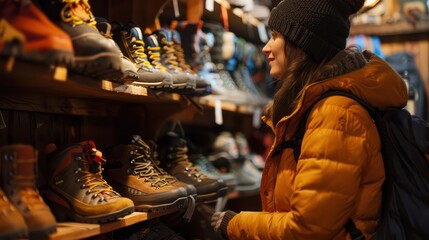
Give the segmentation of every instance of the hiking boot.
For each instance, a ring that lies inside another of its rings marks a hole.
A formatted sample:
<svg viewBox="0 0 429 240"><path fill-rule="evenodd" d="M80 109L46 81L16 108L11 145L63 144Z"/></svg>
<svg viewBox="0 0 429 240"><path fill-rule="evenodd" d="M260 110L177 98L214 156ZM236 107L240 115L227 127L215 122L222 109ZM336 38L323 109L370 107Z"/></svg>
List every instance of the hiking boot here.
<svg viewBox="0 0 429 240"><path fill-rule="evenodd" d="M180 68L178 68L177 62L174 53L174 49L172 41L165 45L164 40L162 46L159 39L166 39L165 38L156 34L147 34L145 38L146 48L147 55L150 62L154 67L162 71L166 71L172 74L173 78L173 91L179 93L189 93L195 91L195 80L185 73L181 72ZM167 65L164 64L167 63Z"/></svg>
<svg viewBox="0 0 429 240"><path fill-rule="evenodd" d="M8 145L0 148L0 171L2 188L10 201L19 211L25 220L28 230L29 238L44 238L56 231L56 221L49 208L40 196L36 187L37 169L37 153L31 145L18 144L13 145Z"/></svg>
<svg viewBox="0 0 429 240"><path fill-rule="evenodd" d="M203 96L211 94L212 92L211 84L206 81L195 73L187 63L185 59L184 51L182 47L181 37L179 33L175 30L168 30L172 32L172 38L174 45L175 54L179 68L181 68L183 72L184 72L194 78L196 82L196 85L195 92L191 93L193 97L194 96Z"/></svg>
<svg viewBox="0 0 429 240"><path fill-rule="evenodd" d="M14 239L28 235L27 231L27 227L24 219L15 207L9 201L4 193L0 187L0 239Z"/></svg>
<svg viewBox="0 0 429 240"><path fill-rule="evenodd" d="M107 155L108 161L106 167L105 175L109 182L116 189L123 195L133 200L136 207L136 211L141 211L150 212L161 211L172 208L184 208L187 203L187 194L185 189L181 187L177 187L170 184L160 175L155 165L151 159L150 149L147 145L139 146L135 144L121 144L107 150Z"/></svg>
<svg viewBox="0 0 429 240"><path fill-rule="evenodd" d="M237 184L237 180L235 175L232 173L223 173L218 170L213 164L214 163L210 162L204 154L200 152L196 146L188 141L188 155L189 159L194 165L197 168L207 176L210 178L215 179L222 179L225 183L228 188L228 192L232 192Z"/></svg>
<svg viewBox="0 0 429 240"><path fill-rule="evenodd" d="M181 181L195 186L197 190L197 201L202 201L213 200L219 197L225 196L227 192L227 188L222 179L211 179L197 169L189 160L187 154L187 143L185 139L184 131L179 121L169 121L159 131L157 135L156 140L158 147L160 166L166 170L170 174L174 176Z"/></svg>
<svg viewBox="0 0 429 240"><path fill-rule="evenodd" d="M84 141L86 142L71 144L64 148L51 153L51 157L48 162L48 185L47 202L54 210L57 219L63 221L71 219L78 222L101 223L115 220L118 218L131 214L134 210L134 204L130 199L123 197L118 193L103 179L101 163L105 161L101 153L96 149L95 144L91 141Z"/></svg>
<svg viewBox="0 0 429 240"><path fill-rule="evenodd" d="M111 44L109 40L102 36L96 28L96 21L92 13L88 0L54 0L50 1L44 0L37 0L38 4L45 13L51 20L55 22L71 37L75 54L75 70L88 76L100 79L110 79L112 80L120 78L122 74L121 68L122 62L116 48Z"/></svg>
<svg viewBox="0 0 429 240"><path fill-rule="evenodd" d="M236 175L237 183L236 190L245 192L247 191L252 192L258 190L260 185L260 177L253 175L251 171L248 171L248 167L246 163L245 158L240 157L238 147L236 142L234 138L231 133L226 131L220 133L216 138L212 145L211 153L207 157L213 164L216 167L222 172L228 173L232 173Z"/></svg>
<svg viewBox="0 0 429 240"><path fill-rule="evenodd" d="M121 65L122 75L120 79L123 82L131 83L139 80L139 76L137 72L137 69L135 65L128 57L124 56L122 52L117 44L112 38L113 35L111 31L111 27L110 23L107 22L107 20L101 18L97 18L97 28L102 35L108 39L111 43L117 50L118 54L121 58L122 66Z"/></svg>
<svg viewBox="0 0 429 240"><path fill-rule="evenodd" d="M263 157L257 154L251 152L247 139L244 135L244 134L239 132L235 134L235 138L238 148L240 156L242 156L247 159L254 165L255 169L249 171L253 171L256 175L262 176L261 170L262 171L265 165L265 160L264 162Z"/></svg>
<svg viewBox="0 0 429 240"><path fill-rule="evenodd" d="M181 187L185 188L186 191L188 196L192 196L194 200L195 198L196 200L197 192L195 186L183 182L179 180L175 177L169 174L162 168L159 165L158 157L156 147L157 149L156 143L152 141L145 143L139 135L133 135L132 137L132 141L131 141L134 145L138 146L141 151L146 151L147 147L151 148L150 149L151 154L151 160L153 163L154 168L157 170L161 178L164 178L166 182L176 187Z"/></svg>
<svg viewBox="0 0 429 240"><path fill-rule="evenodd" d="M139 80L133 83L149 88L161 90L172 90L173 78L168 72L154 67L149 61L145 51L145 44L143 38L143 34L140 28L132 24L128 24L123 26L115 22L112 27L113 38L118 45L122 53L134 63L137 69Z"/></svg>
<svg viewBox="0 0 429 240"><path fill-rule="evenodd" d="M0 55L13 56L26 60L41 62L46 64L63 65L71 66L73 62L73 49L70 37L49 20L30 0L0 0Z"/></svg>
<svg viewBox="0 0 429 240"><path fill-rule="evenodd" d="M190 23L186 21L180 21L175 28L181 37L182 43L182 47L184 51L185 60L193 69L197 68L201 63L198 62L197 55L203 50L199 48L198 40L198 36L203 33L201 29L204 22L200 21L199 23Z"/></svg>

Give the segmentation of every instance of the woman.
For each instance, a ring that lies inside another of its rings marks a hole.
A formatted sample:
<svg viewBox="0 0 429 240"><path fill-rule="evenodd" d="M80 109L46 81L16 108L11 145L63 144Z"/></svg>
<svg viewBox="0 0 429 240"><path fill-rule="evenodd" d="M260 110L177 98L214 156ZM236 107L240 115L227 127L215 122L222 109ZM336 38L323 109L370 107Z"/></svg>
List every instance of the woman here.
<svg viewBox="0 0 429 240"><path fill-rule="evenodd" d="M293 149L287 148L277 155L270 154L266 160L261 186L262 212L243 212L236 214L230 211L215 213L212 218L212 225L225 239L347 239L351 238L345 227L350 218L367 240L375 233L381 213L381 189L384 179L384 167L380 150L381 145L376 127L367 111L358 103L347 97L333 96L317 101L321 94L332 89L345 91L355 95L374 107L382 109L389 107L404 107L407 101L407 92L405 84L399 75L382 60L369 52L362 53L354 49L345 49L350 26L349 17L362 7L364 0L283 0L273 9L268 23L273 31L272 37L263 49L270 63L270 74L282 84L274 96L274 100L263 119L272 129L276 137L271 151L282 142L291 139L295 133L305 111L312 103L317 102L309 114L298 162L294 159Z"/></svg>

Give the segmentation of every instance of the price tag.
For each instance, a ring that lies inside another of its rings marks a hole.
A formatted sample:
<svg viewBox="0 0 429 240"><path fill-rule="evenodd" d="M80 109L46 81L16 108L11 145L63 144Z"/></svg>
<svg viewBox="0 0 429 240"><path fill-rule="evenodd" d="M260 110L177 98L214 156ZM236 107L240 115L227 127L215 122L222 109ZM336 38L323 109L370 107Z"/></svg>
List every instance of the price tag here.
<svg viewBox="0 0 429 240"><path fill-rule="evenodd" d="M206 10L210 11L211 12L215 11L214 10L214 0L206 0L205 2L205 6Z"/></svg>
<svg viewBox="0 0 429 240"><path fill-rule="evenodd" d="M215 100L215 123L218 125L223 125L223 121L222 108L222 104L221 100Z"/></svg>
<svg viewBox="0 0 429 240"><path fill-rule="evenodd" d="M179 9L178 0L173 0L173 4L174 12L176 18L180 17L180 13Z"/></svg>
<svg viewBox="0 0 429 240"><path fill-rule="evenodd" d="M102 89L109 91L112 91L113 89L113 85L111 81L106 80L102 80Z"/></svg>
<svg viewBox="0 0 429 240"><path fill-rule="evenodd" d="M265 43L266 41L267 43L269 39L268 38L267 32L264 24L263 23L259 23L257 26L258 31L260 40Z"/></svg>
<svg viewBox="0 0 429 240"><path fill-rule="evenodd" d="M58 66L56 67L55 67L53 79L57 81L64 82L66 81L67 77L67 69L66 67Z"/></svg>
<svg viewBox="0 0 429 240"><path fill-rule="evenodd" d="M261 109L259 108L255 108L253 115L253 119L252 123L253 127L258 128L260 127L261 121Z"/></svg>

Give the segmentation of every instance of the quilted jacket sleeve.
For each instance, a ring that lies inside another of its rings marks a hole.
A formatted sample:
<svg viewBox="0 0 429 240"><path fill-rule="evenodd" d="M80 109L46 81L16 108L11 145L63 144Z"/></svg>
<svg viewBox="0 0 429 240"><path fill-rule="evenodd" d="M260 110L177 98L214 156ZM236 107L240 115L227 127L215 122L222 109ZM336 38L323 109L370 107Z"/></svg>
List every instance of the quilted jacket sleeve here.
<svg viewBox="0 0 429 240"><path fill-rule="evenodd" d="M302 144L301 155L296 167L295 176L288 176L281 164L276 175L276 189L283 188L284 177L295 177L293 192L290 198L290 212L242 212L234 217L228 225L228 236L232 239L345 239L344 224L355 213L357 200L362 198L361 186L363 173L372 155L376 155L380 145L375 144L371 148L371 138L377 139L377 133L371 118L361 106L352 101L342 98L342 104L338 105L336 101L339 97L332 97L321 101L315 106L307 122L307 129ZM283 154L281 161L295 161L283 155L291 156L291 154ZM275 190L275 201L279 201L281 190Z"/></svg>

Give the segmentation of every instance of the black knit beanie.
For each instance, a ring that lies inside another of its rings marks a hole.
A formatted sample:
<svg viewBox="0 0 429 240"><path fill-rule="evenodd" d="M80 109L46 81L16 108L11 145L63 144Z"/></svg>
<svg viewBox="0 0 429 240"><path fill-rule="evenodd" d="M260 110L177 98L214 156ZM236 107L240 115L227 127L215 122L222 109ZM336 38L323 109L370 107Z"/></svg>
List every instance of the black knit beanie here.
<svg viewBox="0 0 429 240"><path fill-rule="evenodd" d="M349 34L350 27L349 16L357 12L363 6L364 0L282 0L276 7L272 9L268 24L271 29L280 32L290 42L294 44L312 57L315 61L320 62L326 57L330 59L346 47L346 41Z"/></svg>

